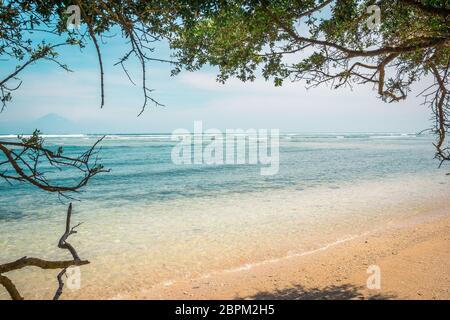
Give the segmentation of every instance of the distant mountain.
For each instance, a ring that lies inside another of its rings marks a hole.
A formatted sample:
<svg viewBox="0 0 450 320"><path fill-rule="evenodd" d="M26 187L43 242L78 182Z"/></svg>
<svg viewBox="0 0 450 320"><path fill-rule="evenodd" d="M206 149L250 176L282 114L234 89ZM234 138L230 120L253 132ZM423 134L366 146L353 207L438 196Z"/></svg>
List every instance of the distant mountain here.
<svg viewBox="0 0 450 320"><path fill-rule="evenodd" d="M54 113L50 113L32 122L30 125L33 126L33 130L38 129L42 132L46 134L53 134L72 133L75 128L75 124L69 120L59 115Z"/></svg>
<svg viewBox="0 0 450 320"><path fill-rule="evenodd" d="M35 129L39 129L42 133L47 134L60 134L77 133L77 126L71 121L57 114L53 113L50 113L46 115L35 120L30 122L16 123L0 123L0 133L5 134L28 134L32 133Z"/></svg>

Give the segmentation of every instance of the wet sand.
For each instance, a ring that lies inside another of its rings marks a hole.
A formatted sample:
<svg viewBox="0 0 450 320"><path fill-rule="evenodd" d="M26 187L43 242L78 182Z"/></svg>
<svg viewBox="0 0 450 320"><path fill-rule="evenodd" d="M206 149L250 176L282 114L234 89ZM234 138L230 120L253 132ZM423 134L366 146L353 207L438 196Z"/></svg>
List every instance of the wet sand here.
<svg viewBox="0 0 450 320"><path fill-rule="evenodd" d="M300 255L232 271L209 275L199 278L170 283L127 295L122 295L114 298L139 299L450 299L450 219L449 214L435 218L406 221L386 229L332 244L327 247ZM366 284L369 276L367 270L370 265L379 265L381 273L381 289L368 289Z"/></svg>
<svg viewBox="0 0 450 320"><path fill-rule="evenodd" d="M303 190L257 193L249 195L229 195L209 199L172 202L161 207L120 207L114 212L76 208L75 222L85 222L70 240L83 258L89 259L92 263L81 268L81 287L76 290L65 290L61 299L348 299L388 298L393 299L450 299L450 195L447 182L440 176L436 179L419 176L347 185L341 184L339 188L315 188ZM0 237L2 259L6 262L26 255L55 259L66 257L67 253L56 246L63 224L62 217L52 220L47 219L4 222ZM8 274L26 299L51 299L57 287L56 277L58 270L25 269ZM381 273L381 290L366 289L367 270L372 265L379 265ZM8 299L7 292L0 290L0 299Z"/></svg>

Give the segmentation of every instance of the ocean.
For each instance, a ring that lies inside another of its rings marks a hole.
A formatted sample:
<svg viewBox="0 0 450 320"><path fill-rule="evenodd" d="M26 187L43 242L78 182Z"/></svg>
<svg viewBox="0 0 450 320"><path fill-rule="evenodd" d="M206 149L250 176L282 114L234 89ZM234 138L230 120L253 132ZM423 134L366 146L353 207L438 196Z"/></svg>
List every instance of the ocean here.
<svg viewBox="0 0 450 320"><path fill-rule="evenodd" d="M260 165L176 165L171 162L171 152L175 144L169 134L107 135L101 144L100 161L110 172L96 176L82 192L73 195L74 222L84 222L70 240L82 257L91 261L90 265L81 268L83 280L81 289L68 293L72 297L91 297L117 298L126 292L133 292L160 285L166 286L180 279L204 277L217 272L237 272L241 269L310 251L409 219L440 214L450 200L448 166L438 167L439 163L434 158L433 136L427 135L388 133L282 133L280 137L280 159L279 172L271 176L261 176ZM68 201L28 185L0 181L0 264L26 255L52 259L68 258L67 253L56 247L63 230ZM27 298L41 298L51 296L55 284L54 273L33 269L16 272L14 278ZM45 135L46 144L51 147L62 146L66 155L81 154L102 135ZM60 184L73 181L74 175L62 173L54 180ZM0 140L14 140L15 136L3 135ZM0 298L7 298L6 294L0 291Z"/></svg>

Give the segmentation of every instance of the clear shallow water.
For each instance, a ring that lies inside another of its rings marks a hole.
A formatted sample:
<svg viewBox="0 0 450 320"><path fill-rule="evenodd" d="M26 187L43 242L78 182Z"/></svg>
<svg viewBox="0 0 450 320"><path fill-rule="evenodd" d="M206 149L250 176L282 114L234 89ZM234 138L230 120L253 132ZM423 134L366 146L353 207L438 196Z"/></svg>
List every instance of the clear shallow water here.
<svg viewBox="0 0 450 320"><path fill-rule="evenodd" d="M397 219L440 210L446 206L449 198L448 179L444 174L446 168L438 169L433 156L433 137L395 134L283 134L281 138L279 175L262 177L259 166L176 166L169 160L173 144L169 135L109 135L102 144L101 161L111 172L97 177L77 198L83 201L75 203L75 220L84 222L72 241L82 255L93 263L83 269L83 290L72 293L74 297L96 296L111 297L188 277L195 277L222 270L238 268L243 265L313 249L384 225ZM0 182L0 263L26 255L54 258L65 257L65 253L55 246L62 231L66 207L55 197L25 185L10 186ZM45 297L53 283L53 274L27 270L15 276L25 292L34 297ZM46 138L48 145L63 145L67 155L80 153L94 143L98 136L75 135L66 137L52 136ZM133 286L125 280L133 276Z"/></svg>
<svg viewBox="0 0 450 320"><path fill-rule="evenodd" d="M144 205L167 200L205 198L234 193L243 193L290 188L301 190L326 185L338 184L344 181L361 181L394 175L424 172L438 172L437 163L433 158L432 137L423 136L390 134L330 134L324 135L286 134L281 137L279 174L272 176L260 176L260 165L174 165L171 161L171 150L175 143L171 142L169 135L117 135L107 137L102 144L101 161L112 172L96 177L78 198L84 201L102 202L102 207L114 208L118 205L134 204L138 202ZM0 220L40 217L53 214L41 208L48 206L53 207L56 198L27 185L16 185L12 187L0 180ZM46 138L48 145L62 145L67 155L79 155L99 138L94 135L72 135L66 137L50 136ZM59 182L68 182L72 176L66 175Z"/></svg>

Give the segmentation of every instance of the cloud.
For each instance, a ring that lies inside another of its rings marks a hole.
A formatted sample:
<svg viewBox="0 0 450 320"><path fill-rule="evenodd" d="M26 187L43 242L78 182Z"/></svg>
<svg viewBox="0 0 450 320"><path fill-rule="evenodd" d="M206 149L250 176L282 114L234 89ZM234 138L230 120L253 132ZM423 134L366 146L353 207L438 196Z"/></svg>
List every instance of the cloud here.
<svg viewBox="0 0 450 320"><path fill-rule="evenodd" d="M125 133L140 132L169 132L180 127L190 129L194 120L203 120L206 127L229 128L278 128L285 131L418 131L428 126L429 112L426 108L420 106L421 100L411 97L406 101L398 104L386 104L379 100L370 86L357 86L353 91L349 89L335 90L325 87L306 90L303 84L286 82L282 87L274 87L273 83L259 79L252 83L244 83L236 79L230 79L225 85L215 82L215 75L209 72L184 73L176 77L165 77L163 70L157 69L149 79L151 86L158 89L154 95L168 107L155 109L150 103L142 117L137 117L143 102L142 92L140 86L133 86L120 69L108 70L105 86L106 92L106 106L100 110L99 73L89 69L83 69L70 74L61 71L33 72L25 77L23 87L18 91L6 112L0 115L0 129L6 122L10 128L16 123L26 121L30 122L49 113L55 113L75 123L75 130L92 133L97 132Z"/></svg>
<svg viewBox="0 0 450 320"><path fill-rule="evenodd" d="M220 126L224 123L250 127L277 128L287 131L393 131L412 132L422 130L428 126L429 111L421 105L421 98L410 97L405 102L389 104L385 103L378 98L376 93L370 85L356 86L353 91L349 88L333 90L325 86L305 90L304 83L299 82L293 83L287 82L281 87L275 87L272 83L259 80L252 83L243 83L233 78L224 85L216 82L214 74L197 72L189 74L183 74L180 81L190 87L214 93L215 97L205 102L203 109L203 118L213 126Z"/></svg>

